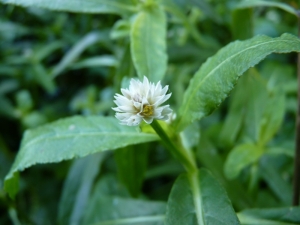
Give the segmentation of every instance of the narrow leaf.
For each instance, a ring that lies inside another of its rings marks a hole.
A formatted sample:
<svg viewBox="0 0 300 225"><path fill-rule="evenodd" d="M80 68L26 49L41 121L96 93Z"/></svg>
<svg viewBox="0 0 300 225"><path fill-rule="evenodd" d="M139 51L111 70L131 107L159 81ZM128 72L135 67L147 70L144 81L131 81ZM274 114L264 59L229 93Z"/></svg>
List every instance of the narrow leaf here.
<svg viewBox="0 0 300 225"><path fill-rule="evenodd" d="M119 14L124 15L122 14L127 14L131 11L135 10L131 3L133 3L129 0L86 0L82 1L74 0L51 0L53 1L45 0L0 0L3 4L12 4L21 6L26 7L40 7L52 10L67 11L73 12L90 13L108 13Z"/></svg>
<svg viewBox="0 0 300 225"><path fill-rule="evenodd" d="M87 225L95 224L100 225L163 225L166 205L164 202L158 202L142 200L138 200L132 199L127 197L119 187L123 187L113 179L106 179L112 177L105 177L101 178L97 184L84 212L84 218L82 224Z"/></svg>
<svg viewBox="0 0 300 225"><path fill-rule="evenodd" d="M285 110L285 97L283 93L277 93L272 96L271 96L266 104L266 106L263 119L261 123L261 125L259 137L259 144L264 145L271 140L278 130L279 129L284 118Z"/></svg>
<svg viewBox="0 0 300 225"><path fill-rule="evenodd" d="M178 130L181 130L196 119L199 119L212 113L228 95L236 83L240 75L242 75L246 70L255 65L265 58L268 55L275 52L278 53L285 53L295 51L300 51L300 40L295 36L288 34L284 34L280 37L276 38L272 38L265 36L257 36L249 40L243 41L236 41L226 46L215 55L207 60L196 73L190 83L189 87L185 93L183 103L180 108L178 119L176 125Z"/></svg>
<svg viewBox="0 0 300 225"><path fill-rule="evenodd" d="M145 144L139 144L141 145L130 146L120 149L114 152L115 156L115 160L117 165L117 169L118 175L123 184L126 186L130 193L134 197L138 197L140 193L147 165L148 153L148 146Z"/></svg>
<svg viewBox="0 0 300 225"><path fill-rule="evenodd" d="M132 26L131 35L131 52L134 64L137 71L139 77L147 76L151 82L157 82L162 79L166 71L167 65L166 42L166 17L164 11L159 7L153 4L153 6L146 8L138 14Z"/></svg>
<svg viewBox="0 0 300 225"><path fill-rule="evenodd" d="M217 182L207 170L201 169L199 172L189 176L185 174L180 175L176 181L172 189L168 200L166 216L166 225L172 225L193 224L202 225L206 224L231 225L239 224L238 220L225 191L221 185Z"/></svg>
<svg viewBox="0 0 300 225"><path fill-rule="evenodd" d="M253 0L249 1L245 0L236 4L234 8L247 8L254 7L265 6L276 7L286 11L296 16L298 16L297 13L296 9L295 9L289 5L284 3L277 2L264 0Z"/></svg>
<svg viewBox="0 0 300 225"><path fill-rule="evenodd" d="M106 155L102 153L98 153L82 158L76 160L71 167L64 185L62 196L59 205L58 218L60 224L70 224L75 225L80 224L81 219L83 212L82 208L85 208L91 191L93 183L99 171L99 167L105 156Z"/></svg>
<svg viewBox="0 0 300 225"><path fill-rule="evenodd" d="M243 212L238 213L238 216L241 222L241 224L246 225L250 224L253 225L263 225L261 224L268 225L295 225L300 223L300 207L285 207L287 208L256 209L252 209L241 211Z"/></svg>
<svg viewBox="0 0 300 225"><path fill-rule="evenodd" d="M241 170L252 163L256 162L260 158L264 151L260 147L253 144L241 144L236 147L232 150L228 156L224 167L225 171L225 175L226 175L228 179L233 179L237 177L240 174Z"/></svg>
<svg viewBox="0 0 300 225"><path fill-rule="evenodd" d="M55 66L51 74L52 77L55 77L59 75L66 69L80 56L82 52L90 46L101 40L102 40L106 37L104 33L96 32L90 32L81 39L67 52L63 58L59 63L57 66Z"/></svg>
<svg viewBox="0 0 300 225"><path fill-rule="evenodd" d="M136 128L120 125L117 119L109 117L92 116L88 117L77 116L60 120L35 129L26 131L22 140L20 149L14 163L11 168L5 179L6 182L13 178L13 174L18 171L21 171L29 167L38 163L44 163L57 162L78 157L83 157L90 154L107 150L111 150L130 145L157 140L157 136L153 134L141 133ZM12 193L13 191L6 188L7 192Z"/></svg>

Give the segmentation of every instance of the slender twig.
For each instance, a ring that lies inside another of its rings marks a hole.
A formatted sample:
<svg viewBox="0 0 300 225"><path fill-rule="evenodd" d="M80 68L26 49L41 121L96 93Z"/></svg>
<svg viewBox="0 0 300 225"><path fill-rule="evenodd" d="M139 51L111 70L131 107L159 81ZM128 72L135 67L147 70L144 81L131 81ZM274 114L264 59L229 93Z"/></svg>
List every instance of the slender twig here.
<svg viewBox="0 0 300 225"><path fill-rule="evenodd" d="M295 153L294 172L294 176L293 195L293 205L295 206L299 205L300 187L300 53L298 53L297 71L298 87L298 105L297 109L296 128L296 146ZM297 11L298 19L298 35L300 38L300 10Z"/></svg>

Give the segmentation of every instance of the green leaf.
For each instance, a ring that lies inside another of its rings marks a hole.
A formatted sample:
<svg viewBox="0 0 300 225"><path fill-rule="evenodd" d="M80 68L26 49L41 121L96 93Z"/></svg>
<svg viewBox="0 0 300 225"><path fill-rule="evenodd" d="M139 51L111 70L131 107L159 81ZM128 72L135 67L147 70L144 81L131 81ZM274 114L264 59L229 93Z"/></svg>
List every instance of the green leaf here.
<svg viewBox="0 0 300 225"><path fill-rule="evenodd" d="M281 126L284 117L285 111L285 97L283 93L274 93L269 99L266 105L264 114L263 119L261 122L261 126L259 136L259 142L262 146L266 144L271 140Z"/></svg>
<svg viewBox="0 0 300 225"><path fill-rule="evenodd" d="M228 95L236 83L240 75L241 75L248 69L258 63L268 55L275 52L278 53L285 53L293 51L300 51L300 40L295 36L288 34L284 34L280 37L276 38L272 38L265 36L257 36L249 40L243 41L236 41L226 46L215 55L207 60L196 73L191 81L189 86L185 93L183 103L180 108L178 118L176 125L177 129L181 130L196 119L200 119L212 113Z"/></svg>
<svg viewBox="0 0 300 225"><path fill-rule="evenodd" d="M261 170L260 174L261 176L265 181L276 196L280 200L287 205L289 205L292 201L292 186L287 180L283 178L281 171L279 171L271 160L270 161L271 157L264 156L260 162L260 170Z"/></svg>
<svg viewBox="0 0 300 225"><path fill-rule="evenodd" d="M239 213L238 212L238 217L240 220L242 225L250 225L248 224L255 225L296 225L300 223L300 208L299 206L297 207L292 207L268 209L251 209L245 210Z"/></svg>
<svg viewBox="0 0 300 225"><path fill-rule="evenodd" d="M233 35L234 39L244 40L253 37L253 9L245 8L247 9L237 9L232 12L232 24L231 28Z"/></svg>
<svg viewBox="0 0 300 225"><path fill-rule="evenodd" d="M120 179L125 186L126 186L133 197L137 197L140 195L142 184L144 179L145 173L147 167L148 151L148 145L139 144L141 145L129 146L115 151L115 158L117 165L117 171Z"/></svg>
<svg viewBox="0 0 300 225"><path fill-rule="evenodd" d="M259 134L261 119L263 116L263 111L267 97L267 91L265 85L265 81L262 79L254 68L252 68L247 71L239 81L236 87L233 91L229 99L229 111L227 115L220 134L220 138L222 145L232 149L235 144L236 140L241 134L246 136L247 139L251 139L253 142L257 142Z"/></svg>
<svg viewBox="0 0 300 225"><path fill-rule="evenodd" d="M82 208L85 208L92 188L92 186L97 174L99 173L99 168L106 154L101 153L98 153L76 160L73 164L71 168L65 181L62 196L60 200L59 207L58 219L60 224L70 224L75 225L80 223L83 212Z"/></svg>
<svg viewBox="0 0 300 225"><path fill-rule="evenodd" d="M57 162L78 157L83 157L90 154L107 150L112 150L130 145L135 144L153 141L159 139L156 135L139 132L137 128L120 125L117 119L111 117L91 116L88 117L76 116L70 118L64 119L30 130L26 131L22 140L20 149L14 163L11 168L5 179L7 183L12 179L15 172L23 170L38 163L44 163ZM12 190L6 189L6 191L12 194Z"/></svg>
<svg viewBox="0 0 300 225"><path fill-rule="evenodd" d="M106 34L101 32L90 32L81 39L68 51L60 62L54 68L51 74L51 77L55 77L59 75L71 65L81 54L81 53L85 50L90 46L102 40L102 41L106 39Z"/></svg>
<svg viewBox="0 0 300 225"><path fill-rule="evenodd" d="M210 171L211 171L214 176L220 181L225 188L232 203L236 208L236 209L241 210L253 206L253 200L245 189L242 183L238 180L228 180L225 176L223 172L224 164L224 160L222 155L218 154L218 150L216 148L207 136L207 131L201 133L201 135L196 154L197 154L197 158L201 164Z"/></svg>
<svg viewBox="0 0 300 225"><path fill-rule="evenodd" d="M103 56L99 56L88 58L73 64L72 67L72 69L77 69L95 67L107 66L110 67L116 67L118 63L117 59L114 57L110 55L101 55Z"/></svg>
<svg viewBox="0 0 300 225"><path fill-rule="evenodd" d="M33 73L37 82L49 93L54 93L56 86L53 80L49 74L46 70L46 68L40 63L36 63L32 65Z"/></svg>
<svg viewBox="0 0 300 225"><path fill-rule="evenodd" d="M207 170L201 169L198 173L194 173L189 176L185 174L180 175L172 188L167 204L166 221L165 225L179 225L186 224L190 225L194 224L201 225L207 224L230 225L240 224L233 209L230 201L225 191L219 183L212 176Z"/></svg>
<svg viewBox="0 0 300 225"><path fill-rule="evenodd" d="M159 202L140 200L135 200L127 197L123 194L119 194L121 190L119 184L112 179L106 179L112 177L103 177L97 184L84 212L84 218L82 224L87 225L95 224L100 225L116 225L120 224L125 225L163 225L163 223L166 205L164 202Z"/></svg>
<svg viewBox="0 0 300 225"><path fill-rule="evenodd" d="M134 65L140 78L147 76L151 82L157 82L162 80L165 74L167 66L166 41L166 17L164 12L159 6L155 5L150 6L146 7L140 12L139 12L134 21L131 30L131 52Z"/></svg>
<svg viewBox="0 0 300 225"><path fill-rule="evenodd" d="M298 16L297 13L296 9L295 9L289 5L284 3L268 1L264 0L253 0L249 1L245 0L238 3L234 6L235 9L240 8L238 9L245 8L256 7L261 6L265 6L276 7L286 11L296 16Z"/></svg>
<svg viewBox="0 0 300 225"><path fill-rule="evenodd" d="M93 200L90 202L86 211L87 211L83 224L86 225L96 224L99 225L162 225L164 224L165 203L161 202L153 202L141 200L126 199L119 197L93 196Z"/></svg>
<svg viewBox="0 0 300 225"><path fill-rule="evenodd" d="M21 6L26 7L40 7L52 10L67 11L71 12L90 13L110 13L124 15L122 14L127 14L136 9L131 5L131 0L86 0L82 1L74 0L56 0L52 1L44 0L0 0L3 4L12 4Z"/></svg>
<svg viewBox="0 0 300 225"><path fill-rule="evenodd" d="M228 156L224 166L225 174L228 179L232 179L236 178L245 167L253 163L258 161L259 157L260 158L264 151L262 148L253 144L247 144L242 144L237 146L233 149L231 151Z"/></svg>

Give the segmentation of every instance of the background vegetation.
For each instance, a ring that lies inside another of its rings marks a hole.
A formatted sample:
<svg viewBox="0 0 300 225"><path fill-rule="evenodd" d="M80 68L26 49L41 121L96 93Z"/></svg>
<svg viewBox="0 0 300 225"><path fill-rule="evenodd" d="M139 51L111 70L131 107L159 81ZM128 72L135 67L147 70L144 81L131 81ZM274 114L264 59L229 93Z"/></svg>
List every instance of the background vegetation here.
<svg viewBox="0 0 300 225"><path fill-rule="evenodd" d="M120 86L126 86L130 77L137 77L130 50L130 31L135 15L127 12L109 10L101 14L52 11L37 7L22 7L9 4L0 3L0 186L4 185L4 178L10 169L18 151L24 131L73 115L96 115L113 116L113 95L120 92ZM286 54L271 54L262 62L245 73L227 99L211 115L188 127L182 135L186 145L194 151L199 167L209 169L226 190L236 212L257 208L291 207L295 134L295 121L297 104L296 53ZM158 142L140 144L81 158L57 163L39 164L20 173L20 190L13 200L4 190L0 189L0 224L92 224L97 216L102 217L116 211L126 215L122 210L128 205L135 212L144 207L150 212L163 211L176 177L185 170ZM292 8L300 9L299 0L275 1L251 1L253 5L235 0L223 1L165 0L160 2L167 15L167 49L168 63L163 83L168 84L172 95L169 103L176 112L183 101L183 95L193 75L206 60L224 46L236 40L246 40L258 35L277 37L284 33L297 34L297 18ZM290 224L299 222L299 215L283 218L289 213L288 208L281 208L281 212L250 211L239 215L240 219L247 216ZM122 209L116 208L114 201L121 201ZM127 1L133 4L143 4L136 0ZM132 201L140 201L135 206L128 204ZM154 201L146 206L144 200ZM58 153L64 149L56 149Z"/></svg>

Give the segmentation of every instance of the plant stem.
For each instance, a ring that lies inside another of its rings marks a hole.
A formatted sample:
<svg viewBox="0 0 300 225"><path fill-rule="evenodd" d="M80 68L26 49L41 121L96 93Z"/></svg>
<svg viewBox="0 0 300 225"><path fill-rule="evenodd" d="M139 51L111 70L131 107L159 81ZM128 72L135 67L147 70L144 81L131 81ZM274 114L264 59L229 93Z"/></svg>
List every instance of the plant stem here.
<svg viewBox="0 0 300 225"><path fill-rule="evenodd" d="M299 205L300 185L300 53L298 53L297 71L298 87L298 104L297 109L296 128L296 145L295 154L294 171L294 175L293 194L293 203L294 207ZM297 11L298 19L298 35L300 38L300 10Z"/></svg>
<svg viewBox="0 0 300 225"><path fill-rule="evenodd" d="M152 127L159 136L161 140L164 145L171 153L176 159L180 161L185 168L188 173L193 173L198 170L197 169L196 163L194 159L190 153L185 149L183 148L181 144L176 145L165 131L155 119L151 124Z"/></svg>

